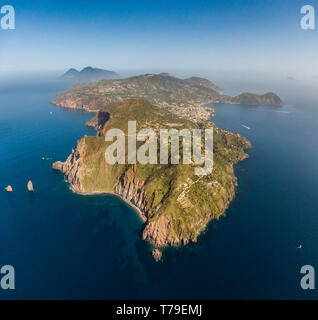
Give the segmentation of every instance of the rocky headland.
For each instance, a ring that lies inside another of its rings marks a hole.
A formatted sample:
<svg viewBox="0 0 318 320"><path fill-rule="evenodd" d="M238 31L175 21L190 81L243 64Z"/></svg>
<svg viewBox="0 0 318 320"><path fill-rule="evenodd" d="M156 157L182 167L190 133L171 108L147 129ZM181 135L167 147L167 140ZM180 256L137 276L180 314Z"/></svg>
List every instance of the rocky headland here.
<svg viewBox="0 0 318 320"><path fill-rule="evenodd" d="M116 194L136 208L141 218L145 223L142 237L154 246L153 257L157 260L161 259L161 249L169 245L174 246L196 242L199 235L212 219L218 219L224 212L235 195L235 188L237 180L233 172L233 165L249 156L244 151L251 146L248 140L240 135L217 128L213 123L206 121L194 121L180 117L161 107L156 106L144 99L129 99L119 103L106 106L88 123L98 130L97 136L85 136L78 141L77 145L65 162L58 161L53 164L53 169L61 171L74 192L86 195L100 193L107 193ZM196 176L194 172L194 164L163 165L119 164L109 165L105 159L105 151L110 142L106 142L104 135L110 128L118 128L127 134L127 121L137 119L137 132L144 128L151 128L157 132L162 128L195 129L207 127L214 127L214 168L211 174L204 176Z"/></svg>

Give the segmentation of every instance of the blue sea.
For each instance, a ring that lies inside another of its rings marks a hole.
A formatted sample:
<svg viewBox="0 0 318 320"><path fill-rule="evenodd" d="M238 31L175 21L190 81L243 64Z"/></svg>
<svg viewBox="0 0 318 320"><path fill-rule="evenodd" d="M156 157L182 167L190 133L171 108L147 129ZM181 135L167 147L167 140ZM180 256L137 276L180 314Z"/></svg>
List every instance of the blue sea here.
<svg viewBox="0 0 318 320"><path fill-rule="evenodd" d="M300 288L300 267L309 264L318 269L318 145L318 100L281 90L286 104L283 108L217 105L214 121L222 128L240 133L249 139L253 146L248 152L250 158L234 167L239 182L234 199L224 217L217 222L211 222L197 243L184 247L166 249L162 263L155 263L151 256L151 247L141 239L143 225L135 211L120 199L111 195L95 196L80 196L70 191L61 174L53 171L51 167L54 161L65 160L76 145L76 141L84 135L95 135L94 131L83 125L93 114L59 108L49 104L59 91L66 90L69 85L58 80L33 78L0 82L0 265L13 265L16 273L16 291L0 291L0 299L263 299L318 298L317 291L305 291ZM27 193L27 180L33 181L35 193ZM8 194L4 189L9 184L13 186L14 192Z"/></svg>

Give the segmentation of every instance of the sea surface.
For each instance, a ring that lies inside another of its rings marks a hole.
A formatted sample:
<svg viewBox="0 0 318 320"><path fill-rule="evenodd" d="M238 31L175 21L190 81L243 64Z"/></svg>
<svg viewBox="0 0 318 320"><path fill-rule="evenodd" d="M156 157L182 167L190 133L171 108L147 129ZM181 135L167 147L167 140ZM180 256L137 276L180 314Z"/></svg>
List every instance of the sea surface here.
<svg viewBox="0 0 318 320"><path fill-rule="evenodd" d="M318 100L284 92L285 106L281 108L222 105L215 106L216 116L213 120L221 128L241 133L253 143L248 159L234 167L239 184L235 198L221 221L210 223L207 229L200 237L198 243L175 249L170 248L165 251L162 264L154 262L151 256L151 247L141 239L143 225L135 211L120 199L111 195L91 196L79 196L70 191L61 174L51 169L52 163L58 160L65 160L76 145L76 141L84 135L95 135L94 131L85 127L84 123L91 118L93 114L59 108L49 104L57 93L67 88L68 84L59 81L35 78L0 82L0 266L9 264L14 266L16 274L16 291L0 291L0 299L183 299L257 299L318 298L316 291L303 291L300 287L300 266L311 264L318 270L318 129ZM35 193L28 193L26 187L28 180L33 181ZM3 189L9 184L13 186L13 193L8 193Z"/></svg>

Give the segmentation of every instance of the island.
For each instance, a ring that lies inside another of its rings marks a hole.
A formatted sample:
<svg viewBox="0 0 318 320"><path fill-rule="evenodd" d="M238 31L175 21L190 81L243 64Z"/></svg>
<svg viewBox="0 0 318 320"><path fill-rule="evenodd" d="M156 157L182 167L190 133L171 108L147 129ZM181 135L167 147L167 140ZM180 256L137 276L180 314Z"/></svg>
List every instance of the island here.
<svg viewBox="0 0 318 320"><path fill-rule="evenodd" d="M83 82L81 83L88 82L97 81L105 79L115 79L120 78L119 74L113 71L110 71L102 69L89 67L86 67L79 71L73 68L70 69L61 76L60 79L63 80L75 82Z"/></svg>
<svg viewBox="0 0 318 320"><path fill-rule="evenodd" d="M278 107L283 105L283 101L274 93L258 94L246 93L233 97L224 94L224 91L212 82L206 79L197 77L193 77L186 79L181 79L174 77L167 73L159 74L146 74L123 79L107 80L84 84L77 84L73 86L68 90L59 94L51 103L62 107L80 109L91 112L97 112L101 110L106 106L121 102L127 99L136 98L145 98L153 104L171 112L176 115L196 121L209 120L213 114L213 108L207 108L202 106L210 104L242 104L259 106L261 105Z"/></svg>
<svg viewBox="0 0 318 320"><path fill-rule="evenodd" d="M216 87L211 87L210 84L193 79L187 81L175 79L168 75L153 76L147 75L128 80L102 81L98 83L74 86L69 92L59 95L55 102L59 105L78 107L88 110L100 110L88 124L97 130L97 136L85 136L78 141L76 147L65 161L58 161L53 164L53 169L61 171L74 192L85 195L102 194L115 194L135 208L144 223L142 237L152 245L154 259L160 260L162 256L162 249L168 246L186 245L191 242L196 242L200 234L211 220L221 218L234 196L237 180L233 171L233 165L247 158L246 150L251 147L250 142L239 134L228 132L217 127L205 114L198 116L173 110L175 108L189 107L196 108L220 95L221 91ZM126 164L108 164L105 159L105 151L111 142L105 141L105 133L112 128L121 129L127 136L127 123L131 120L137 120L137 132L144 128L150 128L157 132L163 128L192 129L214 128L214 166L211 174L200 176L195 175L194 164ZM144 94L146 98L135 98L127 97L134 91L137 96ZM158 91L156 86L165 87L164 91ZM135 83L141 91L135 92L137 87L128 84ZM156 85L156 81L164 81ZM116 95L120 91L122 95Z"/></svg>
<svg viewBox="0 0 318 320"><path fill-rule="evenodd" d="M245 92L235 97L229 99L229 103L244 105L257 106L261 105L270 106L283 106L283 102L280 97L276 95L277 94L271 92L261 95L249 93Z"/></svg>

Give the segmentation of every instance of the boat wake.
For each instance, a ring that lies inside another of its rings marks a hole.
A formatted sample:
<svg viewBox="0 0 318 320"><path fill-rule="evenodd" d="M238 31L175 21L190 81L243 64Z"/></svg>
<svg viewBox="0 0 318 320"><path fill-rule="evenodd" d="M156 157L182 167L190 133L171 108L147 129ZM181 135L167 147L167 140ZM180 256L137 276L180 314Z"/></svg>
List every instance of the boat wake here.
<svg viewBox="0 0 318 320"><path fill-rule="evenodd" d="M252 129L251 128L245 125L241 124L240 125L248 130Z"/></svg>
<svg viewBox="0 0 318 320"><path fill-rule="evenodd" d="M287 111L280 111L268 110L263 110L263 111L268 112L281 113L288 114L291 112Z"/></svg>

